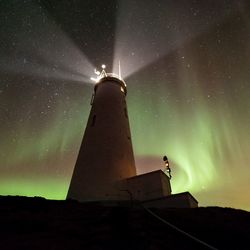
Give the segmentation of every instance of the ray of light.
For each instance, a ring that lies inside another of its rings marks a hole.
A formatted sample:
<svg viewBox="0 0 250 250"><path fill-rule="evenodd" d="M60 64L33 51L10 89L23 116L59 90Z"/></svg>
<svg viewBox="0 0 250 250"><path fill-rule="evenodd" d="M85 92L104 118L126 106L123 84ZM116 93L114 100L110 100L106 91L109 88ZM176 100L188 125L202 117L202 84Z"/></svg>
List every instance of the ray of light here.
<svg viewBox="0 0 250 250"><path fill-rule="evenodd" d="M193 39L200 34L207 31L212 25L222 21L232 13L225 14L224 9L224 4L218 1L214 3L217 9L221 11L222 15L210 16L203 15L212 7L208 4L203 6L204 10L202 11L198 8L194 7L190 9L186 1L166 1L164 4L151 1L136 2L131 0L120 0L118 6L117 23L115 39L115 51L113 65L113 72L118 73L118 61L121 60L122 68L122 76L126 78L154 62L160 59L177 48L181 48L184 44ZM146 4L147 8L143 8ZM183 6L187 5L186 9Z"/></svg>
<svg viewBox="0 0 250 250"><path fill-rule="evenodd" d="M83 52L78 49L74 43L49 16L47 12L40 6L32 1L25 4L21 4L11 5L12 11L11 13L15 12L17 16L12 21L12 25L9 24L2 27L6 36L6 40L1 41L7 45L1 47L6 49L1 52L1 66L0 71L14 73L22 75L31 75L50 79L52 78L56 79L71 80L78 82L90 82L89 78L92 71L93 67ZM12 35L14 26L16 33ZM11 22L11 19L6 19L10 22Z"/></svg>

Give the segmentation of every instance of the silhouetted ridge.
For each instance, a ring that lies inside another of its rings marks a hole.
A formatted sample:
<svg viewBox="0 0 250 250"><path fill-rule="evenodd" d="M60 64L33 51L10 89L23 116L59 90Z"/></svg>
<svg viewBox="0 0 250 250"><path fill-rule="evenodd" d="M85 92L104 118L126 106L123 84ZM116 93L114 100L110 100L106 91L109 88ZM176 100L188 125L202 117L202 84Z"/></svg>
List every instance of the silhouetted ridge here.
<svg viewBox="0 0 250 250"><path fill-rule="evenodd" d="M38 197L31 198L16 196L0 196L0 215L1 249L105 249L155 249L207 249L170 228L149 214L140 204L121 203L119 207L107 202L103 203L99 202L86 203L82 203L72 200L62 201L52 200L48 200ZM154 213L176 226L198 238L219 249L249 249L248 245L250 228L250 213L245 211L230 208L212 207L201 207L190 209L151 209Z"/></svg>

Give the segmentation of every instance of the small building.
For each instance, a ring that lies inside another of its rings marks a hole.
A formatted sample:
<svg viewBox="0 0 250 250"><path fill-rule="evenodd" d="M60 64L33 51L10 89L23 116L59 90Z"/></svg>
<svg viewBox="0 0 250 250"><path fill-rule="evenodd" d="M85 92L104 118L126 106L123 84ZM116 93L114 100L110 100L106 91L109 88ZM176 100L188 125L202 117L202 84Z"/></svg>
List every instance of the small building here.
<svg viewBox="0 0 250 250"><path fill-rule="evenodd" d="M185 192L176 194L171 194L171 189L170 180L168 176L161 170L158 170L139 175L125 179L124 184L124 190L128 191L130 195L132 200L139 201L146 207L169 208L193 208L198 207L198 202L189 192Z"/></svg>
<svg viewBox="0 0 250 250"><path fill-rule="evenodd" d="M126 188L130 191L132 195L134 200L138 200L143 201L147 200L156 199L167 196L171 195L171 188L168 176L164 174L162 170L157 170L151 172L135 176L128 178L125 180L126 184Z"/></svg>
<svg viewBox="0 0 250 250"><path fill-rule="evenodd" d="M151 208L155 207L160 208L197 208L198 206L198 201L188 192L184 192L182 193L174 194L167 196L155 199L144 201L143 204L146 207Z"/></svg>

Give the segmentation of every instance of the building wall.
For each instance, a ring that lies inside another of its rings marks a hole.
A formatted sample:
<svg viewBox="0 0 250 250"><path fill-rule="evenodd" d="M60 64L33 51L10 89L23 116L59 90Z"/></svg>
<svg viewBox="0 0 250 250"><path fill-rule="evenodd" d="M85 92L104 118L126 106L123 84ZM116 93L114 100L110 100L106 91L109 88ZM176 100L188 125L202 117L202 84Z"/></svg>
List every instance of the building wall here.
<svg viewBox="0 0 250 250"><path fill-rule="evenodd" d="M76 199L81 201L123 199L128 199L128 193L121 191L120 180L136 175L136 171L133 152L125 94L121 90L121 86L115 81L109 80L100 83L96 89L95 95L81 146L75 167L67 197L68 198Z"/></svg>
<svg viewBox="0 0 250 250"><path fill-rule="evenodd" d="M160 199L154 199L146 201L142 204L146 207L153 208L194 208L198 207L198 201L188 192L183 192L185 193L174 194L169 196L158 198Z"/></svg>
<svg viewBox="0 0 250 250"><path fill-rule="evenodd" d="M142 201L147 200L158 198L172 194L171 193L171 189L169 179L161 170L157 170L152 172L140 175L130 178L129 177L126 181L126 187L130 192L131 193L134 200L138 200Z"/></svg>

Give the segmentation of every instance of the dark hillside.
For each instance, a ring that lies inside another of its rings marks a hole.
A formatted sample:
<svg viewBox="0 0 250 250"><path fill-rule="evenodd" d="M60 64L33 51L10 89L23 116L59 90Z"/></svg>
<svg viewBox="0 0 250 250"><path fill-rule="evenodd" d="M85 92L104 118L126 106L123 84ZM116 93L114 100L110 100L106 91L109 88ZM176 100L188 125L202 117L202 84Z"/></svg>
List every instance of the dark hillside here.
<svg viewBox="0 0 250 250"><path fill-rule="evenodd" d="M0 230L1 232L0 249L61 249L133 249L138 250L143 249L147 250L170 249L209 249L174 230L148 213L145 209L138 204L132 206L105 206L97 203L87 204L79 203L75 201L56 201L39 198L13 197L0 197ZM249 245L250 229L250 213L245 211L228 208L213 207L201 208L191 209L152 209L153 212L181 229L189 233L212 246L219 249L250 249Z"/></svg>

